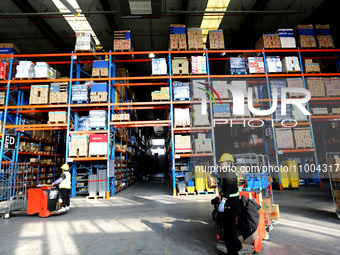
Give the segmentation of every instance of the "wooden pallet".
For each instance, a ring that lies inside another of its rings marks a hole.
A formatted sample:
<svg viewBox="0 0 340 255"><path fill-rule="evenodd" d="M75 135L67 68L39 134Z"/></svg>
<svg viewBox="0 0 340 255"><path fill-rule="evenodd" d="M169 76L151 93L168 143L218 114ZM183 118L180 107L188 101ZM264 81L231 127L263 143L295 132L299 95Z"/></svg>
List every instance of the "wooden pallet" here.
<svg viewBox="0 0 340 255"><path fill-rule="evenodd" d="M319 46L319 49L333 49L336 47L334 46Z"/></svg>
<svg viewBox="0 0 340 255"><path fill-rule="evenodd" d="M188 49L177 49L179 48L173 49L175 48L172 49L170 48L171 51L186 51Z"/></svg>
<svg viewBox="0 0 340 255"><path fill-rule="evenodd" d="M48 121L48 124L67 124L67 122L61 121Z"/></svg>
<svg viewBox="0 0 340 255"><path fill-rule="evenodd" d="M91 100L93 99L89 100L92 102L90 103L106 103L109 101L107 100L102 100L104 101L96 100Z"/></svg>
<svg viewBox="0 0 340 255"><path fill-rule="evenodd" d="M175 154L181 154L192 153L192 151L186 150L187 151L180 150L182 151L176 151L176 148L175 150Z"/></svg>
<svg viewBox="0 0 340 255"><path fill-rule="evenodd" d="M287 69L284 73L288 74L292 73L290 74L298 73L302 73L302 71L301 70L297 71L287 71Z"/></svg>
<svg viewBox="0 0 340 255"><path fill-rule="evenodd" d="M108 155L104 154L91 154L90 157L105 157Z"/></svg>
<svg viewBox="0 0 340 255"><path fill-rule="evenodd" d="M188 50L204 50L204 47L188 47Z"/></svg>
<svg viewBox="0 0 340 255"><path fill-rule="evenodd" d="M94 127L90 128L90 130L107 130L107 128L105 127Z"/></svg>
<svg viewBox="0 0 340 255"><path fill-rule="evenodd" d="M68 103L64 102L50 102L50 104L59 105L64 105Z"/></svg>
<svg viewBox="0 0 340 255"><path fill-rule="evenodd" d="M150 74L153 76L168 76L168 74Z"/></svg>
<svg viewBox="0 0 340 255"><path fill-rule="evenodd" d="M207 73L190 73L190 75L207 75Z"/></svg>
<svg viewBox="0 0 340 255"><path fill-rule="evenodd" d="M187 192L183 193L177 193L178 196L185 195L185 196L192 195L197 195L196 192Z"/></svg>
<svg viewBox="0 0 340 255"><path fill-rule="evenodd" d="M321 73L321 71L305 71L305 73Z"/></svg>
<svg viewBox="0 0 340 255"><path fill-rule="evenodd" d="M95 200L100 198L105 199L105 196L86 196L86 199L95 199Z"/></svg>
<svg viewBox="0 0 340 255"><path fill-rule="evenodd" d="M248 72L230 72L231 75L244 75L248 74Z"/></svg>
<svg viewBox="0 0 340 255"><path fill-rule="evenodd" d="M184 76L189 75L189 73L174 73L171 75L175 75Z"/></svg>
<svg viewBox="0 0 340 255"><path fill-rule="evenodd" d="M20 77L22 78L13 78L13 80L30 80L34 78Z"/></svg>
<svg viewBox="0 0 340 255"><path fill-rule="evenodd" d="M71 104L87 104L90 102L88 101L84 100L86 101L71 101Z"/></svg>
<svg viewBox="0 0 340 255"><path fill-rule="evenodd" d="M74 156L75 155L69 157L81 158L88 157L88 155L78 155Z"/></svg>
<svg viewBox="0 0 340 255"><path fill-rule="evenodd" d="M125 50L121 49L114 49L114 52L131 52L134 50L130 49L123 49Z"/></svg>

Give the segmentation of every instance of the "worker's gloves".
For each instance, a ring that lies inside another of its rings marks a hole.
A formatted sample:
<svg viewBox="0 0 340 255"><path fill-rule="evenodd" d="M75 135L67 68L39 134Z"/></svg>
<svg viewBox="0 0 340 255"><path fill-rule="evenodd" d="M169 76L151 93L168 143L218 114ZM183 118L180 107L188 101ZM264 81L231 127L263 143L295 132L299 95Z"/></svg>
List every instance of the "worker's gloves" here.
<svg viewBox="0 0 340 255"><path fill-rule="evenodd" d="M221 202L219 205L218 210L218 212L224 212L224 210L225 202Z"/></svg>

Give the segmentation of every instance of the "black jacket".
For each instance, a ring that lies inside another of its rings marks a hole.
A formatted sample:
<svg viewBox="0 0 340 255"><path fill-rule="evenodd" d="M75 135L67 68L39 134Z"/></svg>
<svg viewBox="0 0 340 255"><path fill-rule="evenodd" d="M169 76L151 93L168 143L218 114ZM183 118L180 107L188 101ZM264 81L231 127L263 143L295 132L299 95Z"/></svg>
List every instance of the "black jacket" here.
<svg viewBox="0 0 340 255"><path fill-rule="evenodd" d="M238 227L241 233L244 240L245 240L254 233L256 232L258 226L259 220L259 214L258 210L262 207L253 201L243 196L242 195L239 210L239 223Z"/></svg>

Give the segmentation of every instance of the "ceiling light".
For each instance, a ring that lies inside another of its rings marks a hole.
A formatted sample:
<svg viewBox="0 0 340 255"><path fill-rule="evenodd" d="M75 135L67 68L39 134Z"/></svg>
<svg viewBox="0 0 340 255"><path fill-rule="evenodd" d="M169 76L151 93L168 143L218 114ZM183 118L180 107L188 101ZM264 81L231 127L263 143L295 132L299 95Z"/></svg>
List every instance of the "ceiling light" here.
<svg viewBox="0 0 340 255"><path fill-rule="evenodd" d="M155 54L154 53L150 53L149 56L149 58L154 58L155 56Z"/></svg>
<svg viewBox="0 0 340 255"><path fill-rule="evenodd" d="M75 33L80 32L87 32L91 33L96 43L96 47L101 46L100 42L92 28L87 19L82 13L82 11L77 2L77 0L52 0L52 1L61 13L62 12L67 12L68 10L74 13L71 9L64 4L66 2L77 13L77 16L66 15L62 15L74 31Z"/></svg>
<svg viewBox="0 0 340 255"><path fill-rule="evenodd" d="M227 53L223 52L219 55L221 56L225 56L226 54Z"/></svg>
<svg viewBox="0 0 340 255"><path fill-rule="evenodd" d="M204 14L201 24L200 28L202 29L203 41L205 43L206 43L209 30L217 30L219 27L222 20L224 16L224 13L227 9L230 2L230 0L208 0L207 5L205 11L212 11L216 12L220 11L223 13L219 13L213 14L212 13Z"/></svg>

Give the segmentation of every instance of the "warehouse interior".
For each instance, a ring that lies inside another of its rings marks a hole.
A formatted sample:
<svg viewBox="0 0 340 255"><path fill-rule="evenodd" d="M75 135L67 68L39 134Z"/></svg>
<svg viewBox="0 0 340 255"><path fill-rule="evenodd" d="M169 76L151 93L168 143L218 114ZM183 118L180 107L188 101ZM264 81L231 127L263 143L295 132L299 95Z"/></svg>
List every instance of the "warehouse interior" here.
<svg viewBox="0 0 340 255"><path fill-rule="evenodd" d="M190 0L6 0L0 2L0 156L0 254L191 254L225 254L225 234L219 218L223 174L215 171L223 161L228 161L236 171L239 198L245 197L259 205L257 227L246 240L238 233L244 248L240 254L339 254L340 184L340 63L338 10L332 0ZM63 197L65 184L70 204ZM211 200L220 197L216 206ZM288 106L283 113L284 102ZM238 218L242 220L240 208Z"/></svg>

